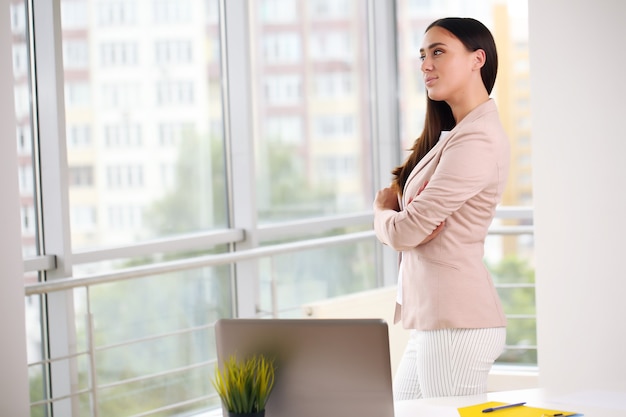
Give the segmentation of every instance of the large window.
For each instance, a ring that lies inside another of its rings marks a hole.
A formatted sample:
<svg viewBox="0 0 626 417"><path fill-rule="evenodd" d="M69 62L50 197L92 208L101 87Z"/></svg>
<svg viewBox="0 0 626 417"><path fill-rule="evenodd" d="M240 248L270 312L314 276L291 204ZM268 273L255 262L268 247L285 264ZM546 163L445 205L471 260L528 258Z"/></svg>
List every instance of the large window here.
<svg viewBox="0 0 626 417"><path fill-rule="evenodd" d="M499 3L449 2L341 0L62 0L58 2L11 1L11 12L23 242L32 416L192 416L220 405L209 379L215 364L213 324L217 318L234 316L302 317L304 304L395 284L398 264L376 241L372 229L371 206L375 190L384 183L421 127L425 98L415 51L427 22L443 14L471 14L486 21L496 35L501 49L510 51L511 62L503 66L496 94L517 153L506 205L530 205L529 138L525 39L514 36L508 27L514 14ZM535 364L532 235L529 216L520 221L515 214L496 219L485 259L495 275L510 318L510 346L502 362ZM387 62L379 57L397 56L397 74L383 75ZM390 18L382 21L371 7L387 11ZM398 48L381 49L381 37Z"/></svg>

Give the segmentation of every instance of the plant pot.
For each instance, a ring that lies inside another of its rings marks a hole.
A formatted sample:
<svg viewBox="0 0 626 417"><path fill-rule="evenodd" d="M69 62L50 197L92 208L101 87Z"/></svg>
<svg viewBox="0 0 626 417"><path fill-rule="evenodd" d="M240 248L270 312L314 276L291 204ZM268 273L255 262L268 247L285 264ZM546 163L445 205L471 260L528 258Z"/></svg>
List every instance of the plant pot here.
<svg viewBox="0 0 626 417"><path fill-rule="evenodd" d="M263 410L256 412L244 413L240 413L229 411L228 412L228 417L264 417L265 415L265 410Z"/></svg>

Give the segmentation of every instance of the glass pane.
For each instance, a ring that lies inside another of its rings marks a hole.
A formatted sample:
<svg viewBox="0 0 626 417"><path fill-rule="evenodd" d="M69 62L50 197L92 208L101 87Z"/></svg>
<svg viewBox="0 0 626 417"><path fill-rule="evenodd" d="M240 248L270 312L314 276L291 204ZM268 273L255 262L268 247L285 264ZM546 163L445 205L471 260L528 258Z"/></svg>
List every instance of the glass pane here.
<svg viewBox="0 0 626 417"><path fill-rule="evenodd" d="M303 251L262 259L260 263L261 275L261 314L277 317L301 317L304 313L301 306L307 303L359 292L377 287L375 260L375 241L367 241Z"/></svg>
<svg viewBox="0 0 626 417"><path fill-rule="evenodd" d="M65 86L65 103L71 228L73 250L135 243L143 240L227 227L221 90L219 17L217 0L197 1L187 0L127 1L63 0L61 6Z"/></svg>
<svg viewBox="0 0 626 417"><path fill-rule="evenodd" d="M400 131L403 149L410 149L423 128L426 104L426 93L421 71L420 50L425 30L430 23L439 18L450 16L470 16L481 21L492 31L498 48L499 62L497 81L492 95L498 106L502 122L511 142L511 168L508 182L502 202L502 206L532 206L532 199L529 94L527 0L492 0L479 2L467 0L448 2L421 0L399 0L397 9L399 86L400 102ZM510 362L536 365L534 268L533 259L534 243L532 235L490 235L485 242L485 261L491 271L501 297L506 314L510 316L507 331L507 345L511 346L497 362ZM494 227L527 226L532 224L531 220L508 218L494 221Z"/></svg>
<svg viewBox="0 0 626 417"><path fill-rule="evenodd" d="M232 306L224 301L231 299L230 266L186 271L94 286L89 289L89 306L92 319L99 415L108 416L147 414L161 407L172 406L182 414L217 406L218 402L205 397L211 391L210 378L216 354L212 324L220 317L230 317ZM86 302L76 306L76 320L79 324L87 318ZM90 336L81 334L83 327L77 326L77 337L79 341ZM173 415L171 409L169 413L152 415Z"/></svg>
<svg viewBox="0 0 626 417"><path fill-rule="evenodd" d="M369 114L367 0L261 0L247 3L250 8L251 48L253 52L252 85L255 101L253 107L257 166L258 216L261 223L367 210L371 209L372 193L372 176L370 119Z"/></svg>

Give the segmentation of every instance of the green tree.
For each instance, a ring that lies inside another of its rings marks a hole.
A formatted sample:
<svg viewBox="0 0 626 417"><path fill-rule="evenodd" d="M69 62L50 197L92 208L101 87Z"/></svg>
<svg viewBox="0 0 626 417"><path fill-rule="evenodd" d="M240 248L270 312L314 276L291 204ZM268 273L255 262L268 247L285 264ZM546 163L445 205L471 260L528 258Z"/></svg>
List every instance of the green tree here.
<svg viewBox="0 0 626 417"><path fill-rule="evenodd" d="M507 327L507 345L514 347L506 350L497 361L502 363L537 364L537 353L535 348L525 348L529 346L536 346L535 291L534 285L535 279L535 272L527 260L519 258L512 254L502 259L498 264L490 266L505 312L509 317Z"/></svg>
<svg viewBox="0 0 626 417"><path fill-rule="evenodd" d="M174 186L168 190L161 199L153 203L151 208L146 211L146 221L153 232L157 237L186 233L196 232L210 229L227 227L227 213L226 180L224 157L224 149L222 141L216 138L201 138L191 133L184 136L180 146L176 171L176 180Z"/></svg>

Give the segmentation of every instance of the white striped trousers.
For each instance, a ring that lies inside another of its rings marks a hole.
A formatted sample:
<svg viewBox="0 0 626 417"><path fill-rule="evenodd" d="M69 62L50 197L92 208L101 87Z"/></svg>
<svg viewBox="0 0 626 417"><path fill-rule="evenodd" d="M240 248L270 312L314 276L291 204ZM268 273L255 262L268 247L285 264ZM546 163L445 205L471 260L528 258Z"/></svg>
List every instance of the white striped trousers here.
<svg viewBox="0 0 626 417"><path fill-rule="evenodd" d="M483 394L487 389L487 377L493 363L503 351L506 337L506 327L497 328L463 329L445 329L426 331L412 330L407 347L399 364L394 380L394 399L399 400L438 397Z"/></svg>

